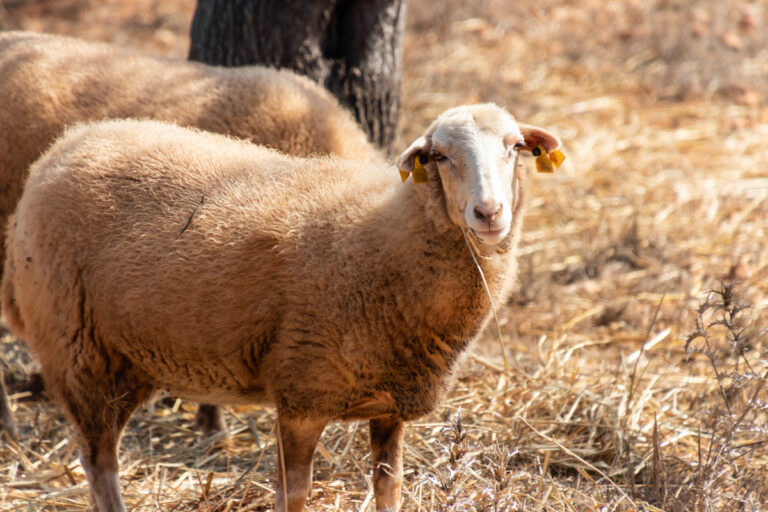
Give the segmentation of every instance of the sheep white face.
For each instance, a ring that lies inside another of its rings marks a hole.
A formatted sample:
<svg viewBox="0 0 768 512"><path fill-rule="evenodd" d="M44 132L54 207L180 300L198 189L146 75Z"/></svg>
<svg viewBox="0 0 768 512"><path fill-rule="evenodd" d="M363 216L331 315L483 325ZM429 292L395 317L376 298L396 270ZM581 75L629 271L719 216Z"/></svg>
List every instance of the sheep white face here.
<svg viewBox="0 0 768 512"><path fill-rule="evenodd" d="M515 146L518 140L522 143L522 136L516 126L509 126L512 144L507 144L495 134L479 130L469 114L461 114L444 120L432 134L430 156L436 164L445 192L448 213L453 222L472 231L481 242L492 245L497 244L508 235L512 222L512 215L518 200L518 189L516 171L517 156L521 145Z"/></svg>
<svg viewBox="0 0 768 512"><path fill-rule="evenodd" d="M559 146L559 140L553 135L543 130L525 125L519 126L510 115L497 106L487 104L459 107L446 111L434 122L425 135L414 142L398 160L398 167L405 172L412 171L415 157L435 164L444 190L448 215L455 224L470 229L483 244L496 245L507 237L513 224L513 215L518 204L520 183L517 166L520 151L543 145L548 152Z"/></svg>

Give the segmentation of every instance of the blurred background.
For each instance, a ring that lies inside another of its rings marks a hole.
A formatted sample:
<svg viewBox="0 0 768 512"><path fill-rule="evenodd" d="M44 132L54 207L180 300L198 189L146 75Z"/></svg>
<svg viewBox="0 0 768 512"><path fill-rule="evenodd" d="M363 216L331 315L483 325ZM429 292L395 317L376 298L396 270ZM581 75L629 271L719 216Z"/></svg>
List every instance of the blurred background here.
<svg viewBox="0 0 768 512"><path fill-rule="evenodd" d="M436 414L408 426L403 510L763 510L768 500L768 398L764 385L768 369L768 115L768 5L760 1L732 0L571 1L567 0L408 1L403 53L402 109L394 153L401 151L442 111L457 104L492 101L508 108L520 121L545 127L561 136L568 159L554 175L535 174L531 159L526 159L528 202L520 260L520 284L510 303L499 307L502 341L512 366L505 370L493 324L465 360L450 396ZM121 462L126 501L133 510L269 510L275 457L272 411L255 408L227 408L230 438L202 439L193 424L194 406L168 397L134 415L123 442ZM87 505L87 487L65 424L51 404L31 397L24 380L34 366L22 343L6 333L0 348L23 441L0 446L0 510L84 510ZM185 59L194 0L0 0L0 30L28 30L70 35ZM340 424L328 427L316 456L315 481L309 503L310 510L373 510L366 425Z"/></svg>

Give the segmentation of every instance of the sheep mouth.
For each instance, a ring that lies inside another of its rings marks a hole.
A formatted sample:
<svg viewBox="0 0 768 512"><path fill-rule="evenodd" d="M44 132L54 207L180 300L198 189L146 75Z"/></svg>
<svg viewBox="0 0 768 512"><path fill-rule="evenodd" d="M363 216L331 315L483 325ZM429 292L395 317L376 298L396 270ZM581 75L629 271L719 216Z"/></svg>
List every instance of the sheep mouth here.
<svg viewBox="0 0 768 512"><path fill-rule="evenodd" d="M498 243L505 238L509 230L509 227L503 227L498 229L482 230L471 228L471 231L476 238L483 244L494 245Z"/></svg>

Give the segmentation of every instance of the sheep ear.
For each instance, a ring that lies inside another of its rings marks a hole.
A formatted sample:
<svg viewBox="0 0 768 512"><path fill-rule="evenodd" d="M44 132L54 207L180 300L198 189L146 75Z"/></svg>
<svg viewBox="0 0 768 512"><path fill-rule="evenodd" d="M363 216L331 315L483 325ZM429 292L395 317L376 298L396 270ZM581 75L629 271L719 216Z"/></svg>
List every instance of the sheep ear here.
<svg viewBox="0 0 768 512"><path fill-rule="evenodd" d="M546 153L551 153L561 147L561 141L557 136L546 130L532 125L520 124L519 127L524 139L524 145L521 149L532 151L537 147L543 147Z"/></svg>
<svg viewBox="0 0 768 512"><path fill-rule="evenodd" d="M416 163L416 158L426 159L431 148L431 142L428 137L422 136L415 140L398 158L396 162L402 181L405 182L409 175L417 169L422 168L422 165Z"/></svg>
<svg viewBox="0 0 768 512"><path fill-rule="evenodd" d="M561 143L558 137L544 129L529 125L522 124L518 126L524 139L520 147L520 141L517 142L519 149L531 151L536 157L536 171L542 173L553 173L554 169L559 167L565 159L565 155L560 150Z"/></svg>

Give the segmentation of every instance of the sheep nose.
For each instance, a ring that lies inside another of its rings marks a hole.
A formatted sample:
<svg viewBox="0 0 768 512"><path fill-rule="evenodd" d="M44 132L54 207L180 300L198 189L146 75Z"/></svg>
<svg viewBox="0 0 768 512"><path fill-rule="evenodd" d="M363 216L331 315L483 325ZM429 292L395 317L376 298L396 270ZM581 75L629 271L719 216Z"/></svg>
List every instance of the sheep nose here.
<svg viewBox="0 0 768 512"><path fill-rule="evenodd" d="M478 220L483 220L490 224L496 219L498 218L501 213L502 209L502 203L495 203L490 206L488 205L478 205L474 207L474 214Z"/></svg>

